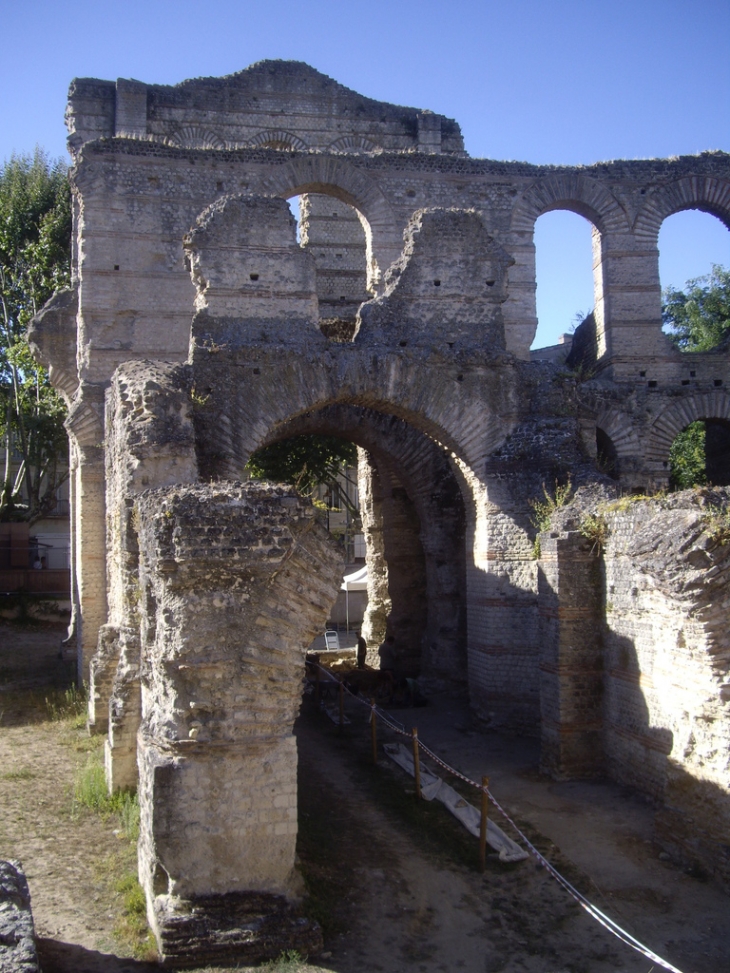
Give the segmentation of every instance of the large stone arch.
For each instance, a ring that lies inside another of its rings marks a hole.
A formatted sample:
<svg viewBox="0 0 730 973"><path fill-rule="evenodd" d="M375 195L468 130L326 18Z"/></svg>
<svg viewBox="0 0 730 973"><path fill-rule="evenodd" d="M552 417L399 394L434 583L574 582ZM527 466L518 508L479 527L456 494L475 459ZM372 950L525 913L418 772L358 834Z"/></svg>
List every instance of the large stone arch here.
<svg viewBox="0 0 730 973"><path fill-rule="evenodd" d="M509 297L504 306L505 332L508 350L526 359L537 328L534 228L536 220L546 213L557 210L568 210L588 220L593 226L594 274L594 291L597 296L601 294L600 275L601 252L607 237L626 231L626 217L621 205L607 187L598 180L574 172L560 174L536 181L516 200L506 244L516 263L509 271Z"/></svg>
<svg viewBox="0 0 730 973"><path fill-rule="evenodd" d="M223 378L217 370L213 351L210 362L211 386L203 376L210 374L204 365L199 371L201 395L212 397L201 404L196 415L199 423L199 461L202 474L237 478L252 453L266 442L272 429L302 415L334 405L353 405L398 417L438 443L474 471L482 468L486 457L498 447L514 425L514 417L499 411L498 400L510 399L515 391L503 370L483 368L460 369L458 363L443 362L437 371L432 360L421 360L366 348L361 352L341 346L328 347L324 341L319 349L300 355L258 354L234 372L232 384L221 385Z"/></svg>
<svg viewBox="0 0 730 973"><path fill-rule="evenodd" d="M375 598L380 582L377 572L385 572L393 614L389 627L403 643L413 675L427 676L432 681L464 684L466 677L465 584L466 522L474 519L474 499L467 483L460 477L450 455L430 438L395 415L349 404L336 404L307 412L272 429L265 444L300 435L332 435L351 440L367 453L359 479L378 477L387 495L381 498L379 523L367 527L384 539L379 551L368 549L370 576L369 598ZM387 536L396 520L398 524L396 537ZM404 527L411 506L415 517ZM373 487L366 484L366 492L371 493Z"/></svg>
<svg viewBox="0 0 730 973"><path fill-rule="evenodd" d="M565 209L582 216L594 224L600 233L619 232L626 229L626 215L618 200L602 182L579 173L572 172L559 174L537 181L515 202L510 230L519 234L533 231L535 221L543 214L554 210Z"/></svg>
<svg viewBox="0 0 730 973"><path fill-rule="evenodd" d="M645 445L646 457L649 462L667 464L670 446L678 434L695 421L713 419L730 421L730 394L726 391L718 389L684 398L664 410L655 420L651 427L648 439Z"/></svg>
<svg viewBox="0 0 730 973"><path fill-rule="evenodd" d="M730 180L710 175L693 175L683 177L663 185L654 186L647 190L644 204L637 216L633 227L636 237L648 246L656 247L659 231L664 220L675 213L690 209L695 209L714 215L730 230Z"/></svg>
<svg viewBox="0 0 730 973"><path fill-rule="evenodd" d="M342 156L309 153L293 155L263 177L257 191L286 198L305 193L316 193L333 196L358 210L365 220L368 272L368 286L376 290L388 266L400 255L402 247L402 227L385 195L369 175Z"/></svg>

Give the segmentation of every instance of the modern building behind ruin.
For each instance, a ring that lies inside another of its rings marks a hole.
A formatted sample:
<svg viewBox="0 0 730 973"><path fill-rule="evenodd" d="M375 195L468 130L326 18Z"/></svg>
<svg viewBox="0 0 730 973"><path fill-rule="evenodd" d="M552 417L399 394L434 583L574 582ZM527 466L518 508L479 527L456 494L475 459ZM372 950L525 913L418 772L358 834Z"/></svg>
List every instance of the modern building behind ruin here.
<svg viewBox="0 0 730 973"><path fill-rule="evenodd" d="M163 955L171 961L219 956L224 938L260 956L265 937L241 932L253 913L286 944L305 944L312 933L286 912L295 893L296 753L291 730L301 694L303 649L325 620L340 580L337 555L305 503L285 489L240 483L248 456L262 446L299 433L338 434L358 444L370 584L367 628L372 643L389 627L405 650L404 667L427 687L467 689L474 714L493 725L541 736L543 770L558 777L609 775L639 788L658 801L657 835L666 848L730 883L730 689L728 491L720 487L646 502L627 497L667 486L669 444L692 420L707 421L709 475L715 484L729 484L729 350L681 355L662 333L657 238L663 219L689 207L711 212L730 228L730 156L719 152L668 160L623 161L573 168L471 159L455 122L430 112L373 102L299 63L265 61L228 78L193 80L171 87L78 78L71 86L68 109L75 219L74 288L54 298L35 321L33 341L70 407L75 623L82 671L92 674L91 726L106 733L111 786L139 785L142 813L140 872ZM534 220L550 209L572 209L592 222L596 309L579 331L568 364L529 360L536 327ZM570 478L576 497L537 539L532 501ZM303 197L300 241L286 199Z"/></svg>

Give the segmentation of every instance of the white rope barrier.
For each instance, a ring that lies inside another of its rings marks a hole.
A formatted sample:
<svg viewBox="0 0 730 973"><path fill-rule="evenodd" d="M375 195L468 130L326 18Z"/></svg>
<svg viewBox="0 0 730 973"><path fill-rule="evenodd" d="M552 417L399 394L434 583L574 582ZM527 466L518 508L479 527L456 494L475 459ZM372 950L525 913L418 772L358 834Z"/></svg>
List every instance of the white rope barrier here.
<svg viewBox="0 0 730 973"><path fill-rule="evenodd" d="M599 909L577 890L536 848L494 797L490 790L486 788L489 799L509 823L541 866L545 867L549 873L587 913L620 941L672 973L683 972L659 956L625 930ZM399 724L390 714L371 703L352 693L349 688L318 663L314 663L315 667L324 672L329 679L342 686L351 698L371 709L371 719L377 717L396 733L412 739L411 734L407 733L403 724ZM484 788L446 763L424 744L418 737L417 745L434 762L459 780L481 792Z"/></svg>

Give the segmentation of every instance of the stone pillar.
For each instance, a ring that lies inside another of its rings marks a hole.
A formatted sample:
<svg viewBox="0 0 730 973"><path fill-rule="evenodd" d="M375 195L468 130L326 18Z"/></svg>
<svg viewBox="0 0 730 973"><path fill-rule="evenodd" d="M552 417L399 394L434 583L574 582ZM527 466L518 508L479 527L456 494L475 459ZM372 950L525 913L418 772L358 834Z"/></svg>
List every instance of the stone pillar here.
<svg viewBox="0 0 730 973"><path fill-rule="evenodd" d="M610 368L610 376L616 380L639 380L639 370L646 371L646 361L656 356L665 357L672 351L668 338L662 333L661 294L658 265L658 249L628 233L605 232L601 235L594 227L593 238L595 305L594 311L598 360L598 368Z"/></svg>
<svg viewBox="0 0 730 973"><path fill-rule="evenodd" d="M366 562L368 570L368 600L362 627L362 634L368 644L367 664L377 668L379 664L377 649L385 638L387 621L392 607L388 590L388 568L384 554L381 487L377 470L369 453L363 449L358 448L358 493L363 534L366 542Z"/></svg>
<svg viewBox="0 0 730 973"><path fill-rule="evenodd" d="M530 348L535 336L538 323L536 309L536 252L534 242L534 232L525 231L511 233L505 245L515 262L508 270L508 297L503 307L505 346L508 352L523 360L530 361Z"/></svg>
<svg viewBox="0 0 730 973"><path fill-rule="evenodd" d="M603 661L600 562L591 542L576 532L558 535L546 533L540 535L541 554L538 584L539 600L541 658L540 663L541 769L557 779L598 776L604 771L602 736Z"/></svg>
<svg viewBox="0 0 730 973"><path fill-rule="evenodd" d="M74 530L72 576L72 585L76 589L79 607L77 628L78 668L79 680L88 682L90 661L96 650L100 628L107 621L106 576L105 480L103 441L103 427L98 400L91 405L83 399L72 408L67 424L77 465L73 471L74 485L71 494L74 505L72 520ZM87 398L98 399L94 389Z"/></svg>
<svg viewBox="0 0 730 973"><path fill-rule="evenodd" d="M536 734L539 703L539 685L537 675L539 640L536 592L536 563L527 529L528 519L527 505L519 496L512 475L490 476L486 486L472 482L476 511L473 542L467 541L467 551L471 547L473 561L467 563L467 592L468 668L470 705L481 719L516 732Z"/></svg>
<svg viewBox="0 0 730 973"><path fill-rule="evenodd" d="M300 881L294 868L297 827L296 746L292 731L300 703L306 648L325 622L337 594L343 564L334 542L315 520L312 505L280 487L221 483L209 486L180 486L147 492L137 499L140 546L140 582L144 597L141 668L143 717L138 739L140 782L140 876L163 962L172 966L218 964L227 958L250 964L292 948L306 953L318 949L319 928L291 914Z"/></svg>
<svg viewBox="0 0 730 973"><path fill-rule="evenodd" d="M151 488L197 480L191 400L187 368L175 364L129 363L117 369L107 394L105 427L106 459L108 582L109 624L102 628L97 652L92 661L90 687L90 726L109 731L105 747L106 778L110 791L137 786L136 740L141 718L140 659L140 618L147 610L139 580L139 553L133 506L135 496Z"/></svg>
<svg viewBox="0 0 730 973"><path fill-rule="evenodd" d="M318 194L308 194L300 196L300 245L313 255L316 267L316 283L320 319L332 321L351 322L349 334L351 340L359 306L371 296L367 290L367 249L365 233L356 210L335 198ZM339 332L331 335L337 340L340 336Z"/></svg>

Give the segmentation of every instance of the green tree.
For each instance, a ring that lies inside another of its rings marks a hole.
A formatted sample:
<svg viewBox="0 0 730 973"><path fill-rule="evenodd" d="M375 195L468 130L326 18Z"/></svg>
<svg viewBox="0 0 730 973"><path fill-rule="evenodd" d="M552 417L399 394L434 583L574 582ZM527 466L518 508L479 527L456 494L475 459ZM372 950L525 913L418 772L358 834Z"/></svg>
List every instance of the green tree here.
<svg viewBox="0 0 730 973"><path fill-rule="evenodd" d="M38 148L33 156L14 156L0 167L0 433L5 455L0 497L0 519L24 519L32 523L55 505L56 490L68 475L68 443L63 424L66 408L48 381L45 371L32 359L25 335L31 318L56 291L69 284L71 225L70 189L65 166L59 161L53 162Z"/></svg>
<svg viewBox="0 0 730 973"><path fill-rule="evenodd" d="M706 429L704 421L697 421L692 423L676 437L671 446L669 454L670 478L670 486L675 489L680 490L688 489L694 486L702 485L707 482L706 471L706 458L705 445Z"/></svg>
<svg viewBox="0 0 730 973"><path fill-rule="evenodd" d="M246 467L253 478L270 480L291 485L304 495L311 495L320 483L333 489L337 486L337 477L345 474L346 467L355 463L357 458L356 447L350 442L333 436L304 435L277 442L254 453ZM338 491L342 502L357 519L359 513L343 491Z"/></svg>
<svg viewBox="0 0 730 973"><path fill-rule="evenodd" d="M667 287L663 295L664 301L662 310L664 324L671 339L680 350L691 352L709 351L718 346L730 333L730 272L719 265L713 265L710 274L687 281L684 292Z"/></svg>

